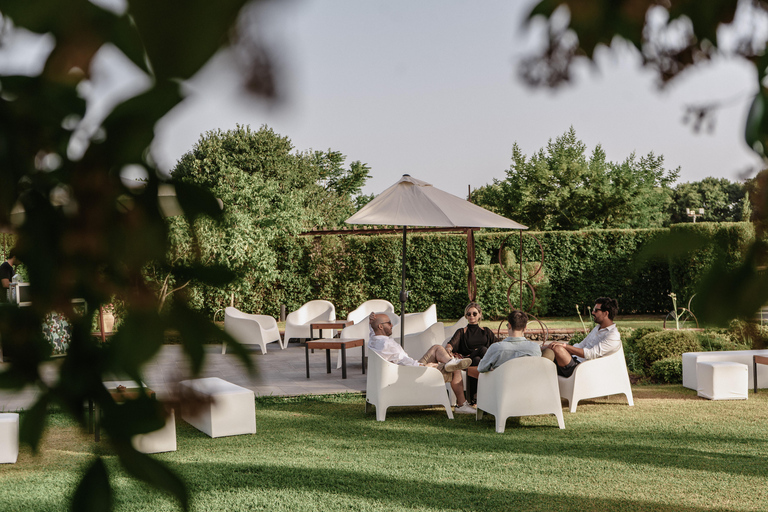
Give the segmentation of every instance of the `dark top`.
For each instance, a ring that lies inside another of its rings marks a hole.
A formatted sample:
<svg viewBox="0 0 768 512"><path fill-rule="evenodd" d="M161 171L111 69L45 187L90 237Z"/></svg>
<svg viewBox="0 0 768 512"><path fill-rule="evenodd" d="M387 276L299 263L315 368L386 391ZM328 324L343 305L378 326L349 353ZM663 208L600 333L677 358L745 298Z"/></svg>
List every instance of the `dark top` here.
<svg viewBox="0 0 768 512"><path fill-rule="evenodd" d="M469 325L465 328L457 330L451 339L448 343L452 346L452 351L464 357L472 358L475 367L485 353L490 345L496 341L495 333L488 328L482 328L476 325ZM477 357L477 362L474 361Z"/></svg>
<svg viewBox="0 0 768 512"><path fill-rule="evenodd" d="M6 261L0 265L0 281L3 279L8 279L10 282L15 274L13 267ZM0 302L8 302L7 288L0 288Z"/></svg>

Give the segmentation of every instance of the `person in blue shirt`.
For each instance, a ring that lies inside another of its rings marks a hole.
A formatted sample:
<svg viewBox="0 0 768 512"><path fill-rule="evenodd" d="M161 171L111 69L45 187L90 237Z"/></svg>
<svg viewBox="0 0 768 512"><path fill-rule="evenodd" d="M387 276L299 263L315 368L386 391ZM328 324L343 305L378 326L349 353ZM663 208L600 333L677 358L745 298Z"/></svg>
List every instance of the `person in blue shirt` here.
<svg viewBox="0 0 768 512"><path fill-rule="evenodd" d="M507 361L515 358L528 356L541 357L542 353L539 344L528 340L523 336L528 322L528 317L525 312L518 310L513 310L508 316L508 322L509 336L500 342L495 343L491 345L477 367L479 373L487 372L497 368Z"/></svg>

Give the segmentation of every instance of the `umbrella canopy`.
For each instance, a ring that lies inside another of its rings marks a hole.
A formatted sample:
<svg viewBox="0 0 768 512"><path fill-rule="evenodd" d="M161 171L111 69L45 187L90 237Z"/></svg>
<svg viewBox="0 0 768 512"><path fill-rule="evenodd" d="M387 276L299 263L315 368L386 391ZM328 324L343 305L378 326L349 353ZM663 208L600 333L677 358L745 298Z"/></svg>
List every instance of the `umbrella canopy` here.
<svg viewBox="0 0 768 512"><path fill-rule="evenodd" d="M406 226L477 228L527 229L527 227L434 187L428 183L414 178L406 174L396 183L387 189L356 213L344 222L351 224L376 225L403 225L402 286L400 297L401 305L401 345L404 338L404 326L405 304L407 300L407 292L405 288Z"/></svg>

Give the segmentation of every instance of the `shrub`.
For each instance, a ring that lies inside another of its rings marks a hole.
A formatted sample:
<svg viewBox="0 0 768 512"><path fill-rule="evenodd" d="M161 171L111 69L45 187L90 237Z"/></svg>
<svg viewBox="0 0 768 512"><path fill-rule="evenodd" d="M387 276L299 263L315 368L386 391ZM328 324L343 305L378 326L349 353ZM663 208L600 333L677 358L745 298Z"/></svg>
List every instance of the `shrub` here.
<svg viewBox="0 0 768 512"><path fill-rule="evenodd" d="M575 332L571 337L569 341L569 344L573 345L582 341L588 335L582 332Z"/></svg>
<svg viewBox="0 0 768 512"><path fill-rule="evenodd" d="M738 343L728 331L723 329L708 329L704 331L697 333L696 336L703 350L708 351L720 351L747 350L751 348L751 345Z"/></svg>
<svg viewBox="0 0 768 512"><path fill-rule="evenodd" d="M671 356L656 361L651 364L649 374L656 382L665 383L678 384L682 383L682 358L679 356Z"/></svg>
<svg viewBox="0 0 768 512"><path fill-rule="evenodd" d="M680 356L685 352L692 352L701 351L701 346L698 341L695 334L691 331L677 330L665 330L667 331L652 332L644 336L636 342L636 351L644 367L649 368L653 363L662 359L674 356Z"/></svg>
<svg viewBox="0 0 768 512"><path fill-rule="evenodd" d="M644 337L646 335L653 332L660 332L662 329L659 327L641 327L634 329L627 329L629 335L625 337L624 332L620 328L620 333L622 336L622 340L625 350L634 350L636 346L637 341Z"/></svg>
<svg viewBox="0 0 768 512"><path fill-rule="evenodd" d="M747 346L752 349L763 349L768 347L768 326L759 325L755 323L741 320L733 320L730 324L727 330L734 342Z"/></svg>

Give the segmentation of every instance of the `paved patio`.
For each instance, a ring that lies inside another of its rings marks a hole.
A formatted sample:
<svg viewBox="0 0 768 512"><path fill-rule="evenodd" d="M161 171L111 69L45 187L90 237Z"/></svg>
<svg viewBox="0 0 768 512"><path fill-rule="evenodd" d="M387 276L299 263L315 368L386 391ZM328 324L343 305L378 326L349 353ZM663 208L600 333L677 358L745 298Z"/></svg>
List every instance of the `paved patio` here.
<svg viewBox="0 0 768 512"><path fill-rule="evenodd" d="M362 352L358 347L347 351L347 379L342 379L341 369L336 369L336 351L332 352L332 373L326 374L325 350L317 350L310 354L310 379L306 378L305 349L303 344L291 343L282 351L277 343L269 343L267 347L267 354L262 355L258 347L251 350L250 356L256 368L256 375L250 376L237 356L231 353L221 355L221 345L207 345L205 363L200 377L218 377L254 391L258 395L291 396L307 394L328 394L348 392L365 392L367 376L362 374ZM157 357L146 366L144 374L146 384L157 393L159 400L171 395L176 383L192 376L180 345L164 345ZM32 386L18 392L0 390L0 412L12 412L29 408L34 402L37 392ZM54 361L46 364L42 371L44 380L49 383L56 382L58 362ZM105 376L105 380L118 380L110 376Z"/></svg>

